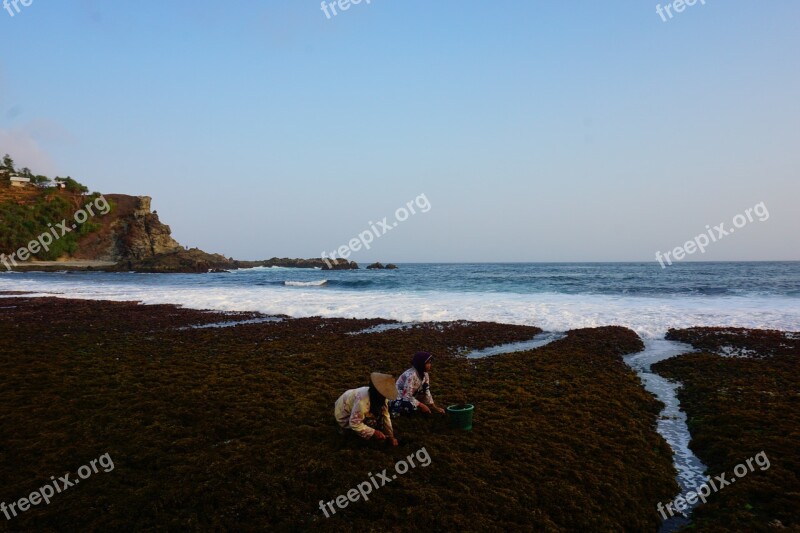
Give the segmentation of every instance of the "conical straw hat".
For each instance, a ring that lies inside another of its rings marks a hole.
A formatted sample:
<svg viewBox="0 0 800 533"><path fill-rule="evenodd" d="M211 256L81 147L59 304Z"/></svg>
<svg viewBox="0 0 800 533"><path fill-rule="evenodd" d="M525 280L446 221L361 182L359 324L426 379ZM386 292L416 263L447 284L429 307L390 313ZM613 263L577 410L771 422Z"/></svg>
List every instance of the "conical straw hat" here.
<svg viewBox="0 0 800 533"><path fill-rule="evenodd" d="M394 400L397 398L398 394L396 387L396 380L391 375L374 372L371 375L371 382L381 395L390 400Z"/></svg>

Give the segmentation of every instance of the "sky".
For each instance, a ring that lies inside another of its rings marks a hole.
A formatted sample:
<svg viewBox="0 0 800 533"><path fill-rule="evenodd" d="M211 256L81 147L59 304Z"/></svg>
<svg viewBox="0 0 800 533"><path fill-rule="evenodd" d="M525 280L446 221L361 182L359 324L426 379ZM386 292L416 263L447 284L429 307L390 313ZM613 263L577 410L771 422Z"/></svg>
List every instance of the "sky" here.
<svg viewBox="0 0 800 533"><path fill-rule="evenodd" d="M367 0L327 15L318 0L160 1L33 0L30 5L0 9L0 150L39 174L71 176L99 192L152 196L153 206L181 244L241 259L314 256L336 250L375 225L380 236L348 257L356 262L649 261L724 222L731 229L733 218L760 204L760 214L685 260L800 260L800 4L795 0L760 2L705 0L666 15L663 1L539 1ZM397 209L415 201L428 207L398 222Z"/></svg>

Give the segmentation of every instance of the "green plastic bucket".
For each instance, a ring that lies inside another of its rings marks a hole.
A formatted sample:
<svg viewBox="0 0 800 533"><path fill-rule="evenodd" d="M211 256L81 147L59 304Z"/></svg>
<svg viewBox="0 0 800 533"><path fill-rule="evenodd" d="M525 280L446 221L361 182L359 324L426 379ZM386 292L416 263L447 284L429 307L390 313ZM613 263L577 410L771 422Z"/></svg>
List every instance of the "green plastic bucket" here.
<svg viewBox="0 0 800 533"><path fill-rule="evenodd" d="M470 404L466 404L462 406L453 405L448 406L446 410L450 417L451 426L458 429L467 430L472 430L472 422L474 409L474 405Z"/></svg>

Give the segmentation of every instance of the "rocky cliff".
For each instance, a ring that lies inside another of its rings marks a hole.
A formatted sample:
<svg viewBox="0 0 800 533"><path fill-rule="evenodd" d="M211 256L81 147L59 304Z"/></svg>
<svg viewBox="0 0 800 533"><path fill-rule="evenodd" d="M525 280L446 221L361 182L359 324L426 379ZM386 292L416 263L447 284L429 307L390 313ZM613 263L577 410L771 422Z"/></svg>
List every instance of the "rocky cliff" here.
<svg viewBox="0 0 800 533"><path fill-rule="evenodd" d="M141 259L182 249L181 245L171 237L170 227L161 223L157 214L151 212L151 198L146 196L137 197L137 204L132 216L117 220L117 226L121 237L116 244L121 258L128 258Z"/></svg>
<svg viewBox="0 0 800 533"><path fill-rule="evenodd" d="M157 214L151 211L151 198L146 196L132 196L112 194L104 197L113 205L113 210L105 216L97 217L95 221L101 224L101 229L87 236L80 241L78 251L73 255L77 259L88 259L119 262L145 260L159 255L177 252L184 249L172 236L169 226L161 223Z"/></svg>
<svg viewBox="0 0 800 533"><path fill-rule="evenodd" d="M216 254L210 254L198 249L186 249L172 237L170 227L161 222L157 213L152 211L150 197L110 194L102 196L111 207L104 215L98 213L88 218L93 226L90 233L79 236L74 232L77 242L57 258L58 262L54 264L39 264L35 262L14 267L20 270L41 270L45 271L74 270L130 271L160 273L201 273L242 268L264 267L317 268L324 270L346 270L359 268L357 263L344 260L326 262L319 258L305 259L277 258L261 261L239 261ZM1 200L16 205L27 205L41 197L47 203L51 197L64 197L67 201L65 212L80 209L88 201L86 196L51 189L43 190L35 188L20 189L0 188L8 197ZM104 265L70 265L69 261L87 261L109 263ZM19 242L8 249L16 249L25 243ZM43 226L35 231L40 232L47 229Z"/></svg>
<svg viewBox="0 0 800 533"><path fill-rule="evenodd" d="M198 249L186 249L172 238L170 227L161 222L156 212L151 211L151 197L115 194L101 195L97 193L87 194L89 189L71 178L56 179L57 185L51 185L45 176L35 176L43 179L37 186L13 187L7 177L15 172L11 158L7 155L0 163L0 251L10 254L25 247L62 217L67 229L74 214L80 210L86 215L57 239L58 248L53 242L47 250L30 251L31 261L21 258L20 265L15 262L7 268L27 271L90 270L153 272L206 272L232 269L277 266L295 268L319 268L325 270L359 269L357 263L344 260L274 258L263 261L239 261L216 254L210 254ZM90 204L94 204L98 212L84 210ZM41 256L46 251L50 256Z"/></svg>

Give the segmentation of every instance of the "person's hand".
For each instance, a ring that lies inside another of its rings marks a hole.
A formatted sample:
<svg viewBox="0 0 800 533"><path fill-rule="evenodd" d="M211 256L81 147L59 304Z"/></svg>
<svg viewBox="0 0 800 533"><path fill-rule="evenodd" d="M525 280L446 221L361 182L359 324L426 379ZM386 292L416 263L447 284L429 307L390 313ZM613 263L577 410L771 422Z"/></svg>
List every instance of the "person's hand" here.
<svg viewBox="0 0 800 533"><path fill-rule="evenodd" d="M436 409L437 413L441 414L445 414L445 410L443 408L437 407L433 407Z"/></svg>
<svg viewBox="0 0 800 533"><path fill-rule="evenodd" d="M399 444L398 440L396 438L392 438L390 439L392 446L398 446Z"/></svg>
<svg viewBox="0 0 800 533"><path fill-rule="evenodd" d="M385 434L378 430L375 430L373 434L373 438L377 440L384 440L387 438Z"/></svg>
<svg viewBox="0 0 800 533"><path fill-rule="evenodd" d="M431 412L430 408L426 405L422 403L419 403L418 407L420 411L426 414L431 414Z"/></svg>

